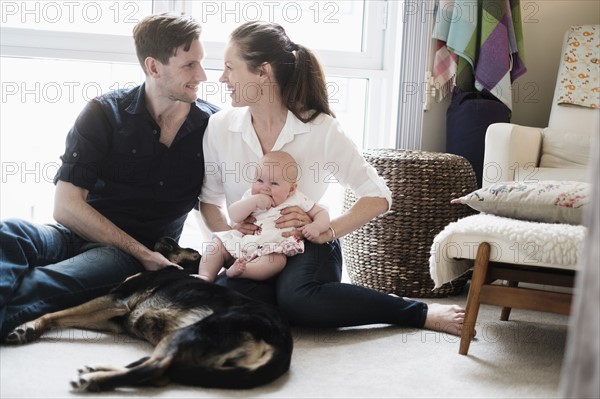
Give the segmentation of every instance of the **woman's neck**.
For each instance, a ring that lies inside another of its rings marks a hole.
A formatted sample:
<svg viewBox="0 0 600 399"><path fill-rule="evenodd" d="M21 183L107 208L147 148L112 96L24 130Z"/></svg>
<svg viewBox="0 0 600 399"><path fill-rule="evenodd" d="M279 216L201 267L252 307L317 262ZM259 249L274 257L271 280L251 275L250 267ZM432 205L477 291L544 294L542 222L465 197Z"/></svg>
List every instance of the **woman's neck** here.
<svg viewBox="0 0 600 399"><path fill-rule="evenodd" d="M277 103L270 102L269 104L263 103L257 103L256 105L250 106L250 111L252 120L252 124L259 140L264 154L272 151L273 147L287 120L288 110L281 102Z"/></svg>

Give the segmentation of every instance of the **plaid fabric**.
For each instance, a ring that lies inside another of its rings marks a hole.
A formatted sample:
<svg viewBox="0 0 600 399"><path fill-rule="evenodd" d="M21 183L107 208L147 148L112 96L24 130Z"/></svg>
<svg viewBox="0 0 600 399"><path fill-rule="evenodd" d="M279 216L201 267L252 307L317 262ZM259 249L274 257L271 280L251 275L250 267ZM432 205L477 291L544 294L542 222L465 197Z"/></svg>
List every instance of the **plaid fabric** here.
<svg viewBox="0 0 600 399"><path fill-rule="evenodd" d="M438 101L451 92L455 84L456 71L457 71L458 56L454 53L448 50L445 43L440 40L436 40L436 50L435 52L433 69L434 85L438 92Z"/></svg>
<svg viewBox="0 0 600 399"><path fill-rule="evenodd" d="M523 39L519 0L480 0L475 3L470 0L437 0L433 38L445 43L448 50L459 56L453 81L462 91L487 90L512 109L511 83L527 71L524 62ZM443 70L441 63L437 73L434 65L434 79L450 72L448 69Z"/></svg>

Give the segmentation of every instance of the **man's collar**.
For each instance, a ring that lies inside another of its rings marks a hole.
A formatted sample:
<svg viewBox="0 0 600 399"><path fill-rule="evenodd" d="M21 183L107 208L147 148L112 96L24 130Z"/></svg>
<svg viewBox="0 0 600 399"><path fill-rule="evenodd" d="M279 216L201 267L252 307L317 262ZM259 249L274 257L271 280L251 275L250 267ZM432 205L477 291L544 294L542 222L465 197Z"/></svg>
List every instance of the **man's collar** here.
<svg viewBox="0 0 600 399"><path fill-rule="evenodd" d="M137 88L139 90L134 90L129 94L132 96L130 105L126 109L127 112L131 114L142 114L147 112L145 98L145 83Z"/></svg>

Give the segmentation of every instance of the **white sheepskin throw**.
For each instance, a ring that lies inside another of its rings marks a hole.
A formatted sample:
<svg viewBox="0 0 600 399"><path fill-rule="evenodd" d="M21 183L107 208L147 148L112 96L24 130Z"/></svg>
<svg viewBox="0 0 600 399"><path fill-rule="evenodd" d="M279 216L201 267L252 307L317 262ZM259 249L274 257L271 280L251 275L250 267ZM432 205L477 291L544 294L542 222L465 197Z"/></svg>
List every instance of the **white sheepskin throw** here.
<svg viewBox="0 0 600 399"><path fill-rule="evenodd" d="M487 214L478 214L461 219L446 226L434 239L430 253L430 273L436 288L455 279L472 267L480 242L487 242L491 245L490 261L521 264L531 266L550 267L575 270L582 251L587 230L586 226L576 225L542 223L513 219Z"/></svg>

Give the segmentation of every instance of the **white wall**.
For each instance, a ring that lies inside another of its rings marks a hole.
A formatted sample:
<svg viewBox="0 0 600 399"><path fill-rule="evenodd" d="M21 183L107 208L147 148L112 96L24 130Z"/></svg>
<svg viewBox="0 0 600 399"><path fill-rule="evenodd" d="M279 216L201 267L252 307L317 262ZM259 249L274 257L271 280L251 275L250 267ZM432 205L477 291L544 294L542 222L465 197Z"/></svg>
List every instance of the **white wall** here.
<svg viewBox="0 0 600 399"><path fill-rule="evenodd" d="M531 1L521 0L525 54L525 63L528 71L513 83L513 111L511 122L521 125L543 127L547 125L557 75L563 36L570 25L600 24L600 0L545 0ZM424 112L422 146L423 150L444 152L445 146L445 116L449 102L447 99L438 104L432 102L430 111Z"/></svg>

